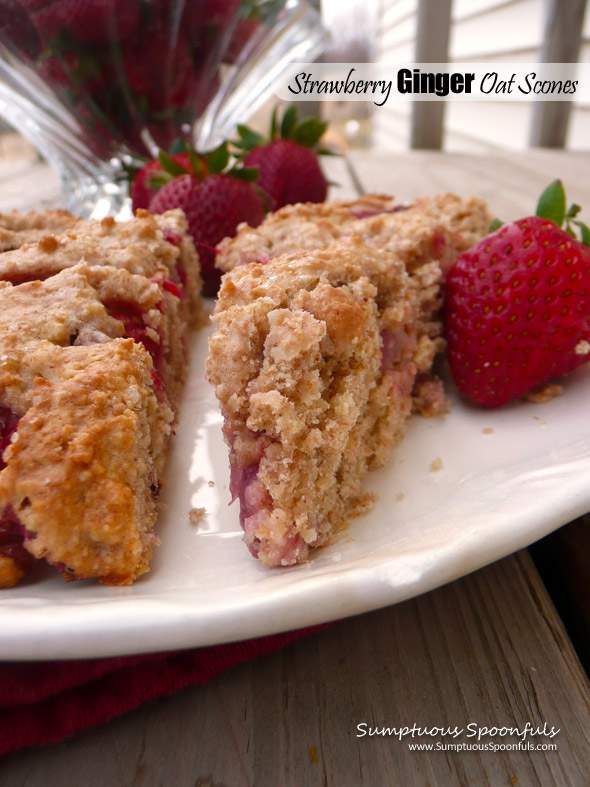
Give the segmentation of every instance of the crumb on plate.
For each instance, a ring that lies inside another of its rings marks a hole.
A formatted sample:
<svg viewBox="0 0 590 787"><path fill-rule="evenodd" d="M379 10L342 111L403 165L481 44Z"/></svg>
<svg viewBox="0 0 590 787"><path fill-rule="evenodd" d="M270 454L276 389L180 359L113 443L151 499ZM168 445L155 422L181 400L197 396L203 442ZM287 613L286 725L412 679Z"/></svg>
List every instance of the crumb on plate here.
<svg viewBox="0 0 590 787"><path fill-rule="evenodd" d="M549 384L530 393L525 397L527 401L538 404L546 403L550 401L554 398L563 394L563 388L561 385Z"/></svg>
<svg viewBox="0 0 590 787"><path fill-rule="evenodd" d="M189 513L189 519L192 525L197 525L203 519L206 514L206 508L192 508Z"/></svg>
<svg viewBox="0 0 590 787"><path fill-rule="evenodd" d="M442 470L444 466L441 458L437 457L431 462L430 467L430 471L432 472L436 472Z"/></svg>

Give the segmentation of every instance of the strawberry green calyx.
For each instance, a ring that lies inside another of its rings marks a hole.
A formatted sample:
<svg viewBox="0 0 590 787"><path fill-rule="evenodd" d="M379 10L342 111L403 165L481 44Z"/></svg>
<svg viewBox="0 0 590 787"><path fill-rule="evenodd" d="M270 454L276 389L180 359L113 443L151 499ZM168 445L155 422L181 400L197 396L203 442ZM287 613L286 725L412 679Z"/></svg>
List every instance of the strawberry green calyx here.
<svg viewBox="0 0 590 787"><path fill-rule="evenodd" d="M280 119L278 108L273 111L270 127L270 134L266 137L242 124L237 127L238 139L232 142L235 156L246 169L253 168L259 173L256 185L267 209L277 210L286 205L306 202L317 203L326 200L329 184L319 163L319 155L333 152L319 146L328 125L314 118L298 121L297 110L294 105L288 108Z"/></svg>
<svg viewBox="0 0 590 787"><path fill-rule="evenodd" d="M237 150L236 156L244 158L251 150L278 139L288 140L304 147L312 149L319 155L334 155L334 152L326 148L319 148L318 144L327 129L328 124L315 118L307 118L299 123L296 105L291 105L284 113L283 118L279 122L279 107L274 108L272 116L269 136L266 137L244 125L237 125L238 139L231 143Z"/></svg>
<svg viewBox="0 0 590 787"><path fill-rule="evenodd" d="M590 229L586 224L576 218L581 210L580 206L574 203L566 211L566 196L563 184L560 179L556 179L547 186L540 196L537 205L535 215L540 218L553 222L557 226L564 229L570 237L577 239L577 233L574 227L578 228L581 242L586 246L590 247ZM489 226L489 233L493 232L503 226L503 222L497 218Z"/></svg>
<svg viewBox="0 0 590 787"><path fill-rule="evenodd" d="M257 170L253 168L243 167L239 160L233 161L226 142L224 142L215 149L206 154L199 153L191 146L186 143L177 144L170 154L160 150L157 158L161 168L150 173L146 183L150 188L158 190L176 177L188 174L201 181L214 174L224 174L251 183L255 181L258 175ZM172 157L181 152L185 154L185 164Z"/></svg>

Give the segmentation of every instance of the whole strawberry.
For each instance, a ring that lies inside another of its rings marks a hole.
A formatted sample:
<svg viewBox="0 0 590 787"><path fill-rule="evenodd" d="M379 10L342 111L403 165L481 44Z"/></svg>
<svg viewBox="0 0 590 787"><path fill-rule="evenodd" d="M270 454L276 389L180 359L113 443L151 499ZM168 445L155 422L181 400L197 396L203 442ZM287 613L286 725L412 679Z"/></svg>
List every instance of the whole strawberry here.
<svg viewBox="0 0 590 787"><path fill-rule="evenodd" d="M193 171L190 159L190 153L186 152L174 153L164 159L164 164L161 157L150 161L141 168L133 178L130 188L130 194L132 201L132 208L134 213L138 208L148 209L151 201L155 197L158 192L158 188L148 185L148 181L152 178L155 173L162 173L167 171L166 167L169 165L166 159L178 165L178 169L173 168L172 177L175 174L197 174ZM160 186L165 184L159 183Z"/></svg>
<svg viewBox="0 0 590 787"><path fill-rule="evenodd" d="M243 126L238 126L239 140L233 143L241 152L246 167L256 167L259 173L257 184L269 197L269 206L273 211L285 205L301 202L323 202L327 197L328 183L319 164L318 155L329 151L317 147L319 142L328 125L315 119L308 119L298 124L296 108L292 105L286 112L279 127L276 110L273 116L269 140Z"/></svg>
<svg viewBox="0 0 590 787"><path fill-rule="evenodd" d="M206 166L199 166L197 155L191 152L191 164L194 174L179 174L166 182L151 201L148 209L153 213L161 213L174 208L181 208L186 216L191 234L200 258L205 295L216 295L221 274L214 266L216 244L225 237L234 235L239 223L245 222L253 226L260 224L264 217L264 211L259 196L250 181L256 177L255 171L235 166L228 170L229 157L227 146L224 144L206 157ZM153 186L153 178L147 182Z"/></svg>
<svg viewBox="0 0 590 787"><path fill-rule="evenodd" d="M536 215L501 226L461 256L449 272L446 285L446 327L447 351L452 374L459 391L471 401L483 406L497 407L524 395L590 360L590 230L575 218L580 209L576 204L565 212L565 195L561 181L555 181L545 191L539 201ZM580 227L583 244L576 239L571 224ZM565 219L566 230L560 228Z"/></svg>
<svg viewBox="0 0 590 787"><path fill-rule="evenodd" d="M21 4L30 14L33 23L44 40L49 41L55 38L65 30L81 41L91 44L103 44L111 40L123 40L135 30L140 17L140 0L48 0L20 0Z"/></svg>

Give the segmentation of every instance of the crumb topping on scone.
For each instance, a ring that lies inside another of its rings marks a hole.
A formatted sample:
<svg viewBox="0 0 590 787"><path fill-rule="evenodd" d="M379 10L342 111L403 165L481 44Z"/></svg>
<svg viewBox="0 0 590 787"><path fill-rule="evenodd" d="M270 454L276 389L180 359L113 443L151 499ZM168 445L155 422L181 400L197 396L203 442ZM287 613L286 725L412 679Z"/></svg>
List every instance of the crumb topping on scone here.
<svg viewBox="0 0 590 787"><path fill-rule="evenodd" d="M42 212L32 211L25 214L15 211L7 213L0 213L0 252L3 252L16 249L29 242L36 242L44 236L53 233L62 233L82 220L63 210L51 210Z"/></svg>
<svg viewBox="0 0 590 787"><path fill-rule="evenodd" d="M370 244L388 248L402 258L411 272L427 260L436 259L445 272L459 254L486 234L491 218L484 201L471 197L464 199L452 194L445 194L419 199L409 204L396 202L392 197L381 195L366 195L353 201L329 201L318 204L309 203L287 206L269 215L257 229L241 224L235 238L225 238L217 247L216 266L227 272L237 266L255 261L261 262L283 254L323 247L335 239L349 235L357 235Z"/></svg>
<svg viewBox="0 0 590 787"><path fill-rule="evenodd" d="M28 571L33 556L55 565L66 580L94 577L109 584L127 584L148 570L152 546L158 541L153 531L166 453L187 361L185 339L187 326L202 323L199 262L182 212L173 211L154 218L144 212L131 222L85 221L59 213L0 216L0 230L29 237L14 250L0 254L0 571L0 587L10 587Z"/></svg>
<svg viewBox="0 0 590 787"><path fill-rule="evenodd" d="M241 521L249 548L265 565L290 565L306 558L310 549L327 542L351 517L365 511L372 503L360 485L368 470L382 465L403 433L411 408L411 392L418 369L416 359L421 352L418 334L418 296L402 261L389 252L369 246L357 237L349 237L316 251L279 257L266 264L256 263L238 268L224 277L213 319L218 326L209 343L208 378L215 386L225 420L224 432L230 447L233 497L241 500Z"/></svg>
<svg viewBox="0 0 590 787"><path fill-rule="evenodd" d="M8 379L13 401L26 402L26 408L4 456L6 466L0 474L0 500L20 521L26 549L37 558L45 558L58 567L65 579L96 577L110 584L128 584L147 570L155 537L153 533L159 477L157 470L170 432L171 412L155 395L151 375L152 362L143 347L130 340L116 340L108 343L81 347L58 347L45 341L11 353L7 362L0 359L0 385Z"/></svg>

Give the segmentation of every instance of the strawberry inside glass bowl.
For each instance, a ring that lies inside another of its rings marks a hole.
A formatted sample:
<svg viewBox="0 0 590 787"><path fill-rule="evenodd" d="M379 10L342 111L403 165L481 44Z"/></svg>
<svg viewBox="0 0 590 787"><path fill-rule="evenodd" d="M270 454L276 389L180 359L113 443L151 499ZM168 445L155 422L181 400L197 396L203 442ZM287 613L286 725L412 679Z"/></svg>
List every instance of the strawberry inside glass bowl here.
<svg viewBox="0 0 590 787"><path fill-rule="evenodd" d="M316 11L304 0L0 0L0 114L24 134L61 175L65 207L80 215L98 217L119 212L126 201L125 169L138 157L153 157L158 148L168 150L176 139L188 140L203 150L212 149L252 113L268 95L273 81L292 60L312 59L320 53L326 37Z"/></svg>

